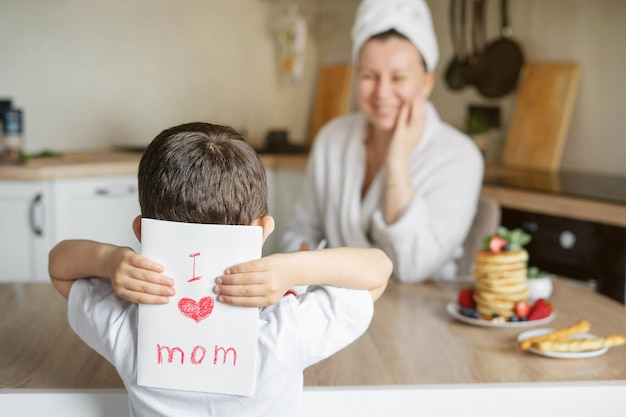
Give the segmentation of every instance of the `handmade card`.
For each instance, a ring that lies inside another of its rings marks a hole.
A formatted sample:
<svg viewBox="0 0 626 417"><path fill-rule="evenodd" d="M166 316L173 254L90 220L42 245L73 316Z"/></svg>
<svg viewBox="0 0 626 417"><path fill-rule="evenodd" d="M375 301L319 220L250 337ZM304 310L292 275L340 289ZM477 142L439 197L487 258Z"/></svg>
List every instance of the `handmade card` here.
<svg viewBox="0 0 626 417"><path fill-rule="evenodd" d="M255 382L258 309L231 306L218 302L213 291L216 277L223 274L227 267L261 257L262 239L262 228L254 226L230 226L206 224L194 224L142 219L142 239L141 254L164 265L166 274L176 280L176 294L167 305L140 305L138 325L138 384L143 386L240 395L248 396L254 394Z"/></svg>

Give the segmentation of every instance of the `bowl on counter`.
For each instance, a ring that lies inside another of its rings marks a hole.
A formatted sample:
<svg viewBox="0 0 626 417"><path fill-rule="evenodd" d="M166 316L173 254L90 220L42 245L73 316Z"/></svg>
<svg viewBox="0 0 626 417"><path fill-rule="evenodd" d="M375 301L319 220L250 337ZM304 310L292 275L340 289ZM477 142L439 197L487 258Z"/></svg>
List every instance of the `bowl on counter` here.
<svg viewBox="0 0 626 417"><path fill-rule="evenodd" d="M551 297L553 290L553 285L551 275L539 277L531 278L527 278L527 284L529 295L529 300L534 301L541 298L545 299L549 299Z"/></svg>

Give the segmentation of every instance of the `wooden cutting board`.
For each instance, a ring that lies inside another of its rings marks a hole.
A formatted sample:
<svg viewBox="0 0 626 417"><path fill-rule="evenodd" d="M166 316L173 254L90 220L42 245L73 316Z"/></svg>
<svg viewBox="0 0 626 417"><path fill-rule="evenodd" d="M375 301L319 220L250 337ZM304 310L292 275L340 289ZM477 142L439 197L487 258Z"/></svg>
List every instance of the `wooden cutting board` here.
<svg viewBox="0 0 626 417"><path fill-rule="evenodd" d="M312 143L320 127L331 119L344 114L348 112L351 89L352 77L352 64L337 64L322 67L319 74L310 131L308 141Z"/></svg>
<svg viewBox="0 0 626 417"><path fill-rule="evenodd" d="M518 99L508 132L504 150L502 164L511 167L543 171L557 171L560 167L561 158L569 127L580 78L580 65L574 62L528 62L524 67L518 92Z"/></svg>

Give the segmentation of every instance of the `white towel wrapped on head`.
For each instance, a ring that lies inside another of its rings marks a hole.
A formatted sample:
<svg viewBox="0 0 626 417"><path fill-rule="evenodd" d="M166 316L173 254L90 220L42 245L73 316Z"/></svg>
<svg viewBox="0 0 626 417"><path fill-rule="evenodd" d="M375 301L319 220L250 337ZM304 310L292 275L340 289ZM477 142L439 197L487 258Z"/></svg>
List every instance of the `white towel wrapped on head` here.
<svg viewBox="0 0 626 417"><path fill-rule="evenodd" d="M352 30L353 49L352 50L353 62L357 63L361 47L373 36L393 29L405 36L414 44L424 59L428 71L433 71L437 64L439 56L438 45L434 31L430 11L424 0L363 0L357 10L355 21Z"/></svg>

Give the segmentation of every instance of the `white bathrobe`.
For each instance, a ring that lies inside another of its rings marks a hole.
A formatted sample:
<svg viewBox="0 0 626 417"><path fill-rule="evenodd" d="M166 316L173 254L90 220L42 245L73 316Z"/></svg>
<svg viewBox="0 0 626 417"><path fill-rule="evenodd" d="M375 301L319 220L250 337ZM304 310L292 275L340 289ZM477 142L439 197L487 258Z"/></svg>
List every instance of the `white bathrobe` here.
<svg viewBox="0 0 626 417"><path fill-rule="evenodd" d="M434 107L429 102L426 109L426 122L423 136L411 157L410 169L415 192L412 200L395 223L387 225L383 217L382 206L386 171L383 167L377 174L365 196L361 197L366 157L364 142L367 130L367 123L364 113L355 113L332 120L321 129L314 142L308 162L301 195L282 241L283 250L296 251L304 241L314 248L321 239L326 239L329 247L351 246L356 247L378 247L388 254L394 263L394 277L404 282L418 282L427 279L452 279L456 273L456 260L462 256L462 246L475 214L482 183L484 166L480 151L469 138L440 119Z"/></svg>

